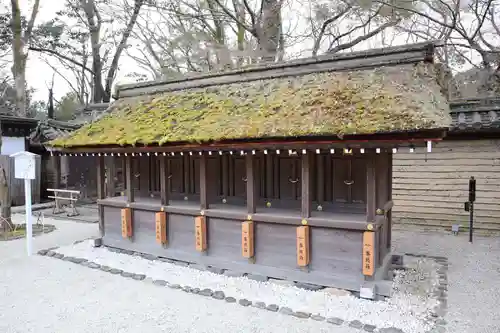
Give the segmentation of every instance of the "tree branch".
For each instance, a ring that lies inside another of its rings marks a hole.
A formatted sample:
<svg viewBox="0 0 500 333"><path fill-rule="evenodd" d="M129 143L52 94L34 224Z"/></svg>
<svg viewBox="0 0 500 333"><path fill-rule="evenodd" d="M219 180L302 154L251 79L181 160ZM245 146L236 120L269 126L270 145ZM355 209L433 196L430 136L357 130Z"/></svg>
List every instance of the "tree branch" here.
<svg viewBox="0 0 500 333"><path fill-rule="evenodd" d="M353 6L349 5L347 7L342 10L334 16L324 21L321 27L319 34L315 40L312 52L312 56L316 56L321 44L326 28L332 23L338 20L339 19L349 11L352 7Z"/></svg>
<svg viewBox="0 0 500 333"><path fill-rule="evenodd" d="M31 16L27 27L25 33L25 43L28 44L31 38L32 30L33 32L34 23L36 19L39 9L40 0L35 0L34 4L33 5Z"/></svg>
<svg viewBox="0 0 500 333"><path fill-rule="evenodd" d="M89 72L90 74L94 75L93 71L83 64L67 56L62 54L55 50L38 47L33 46L29 46L29 50L42 53L47 53L55 56L70 62L77 66L78 66Z"/></svg>
<svg viewBox="0 0 500 333"><path fill-rule="evenodd" d="M126 45L128 39L136 22L141 8L145 0L135 0L134 8L132 14L120 41L113 57L111 65L106 78L105 89L105 93L107 96L111 96L111 87L116 74L120 57Z"/></svg>
<svg viewBox="0 0 500 333"><path fill-rule="evenodd" d="M382 31L392 26L394 26L400 22L400 18L399 20L387 22L376 29L372 31L367 34L354 39L350 42L339 45L338 46L334 48L329 50L329 52L334 53L338 52L342 50L350 48L376 35Z"/></svg>

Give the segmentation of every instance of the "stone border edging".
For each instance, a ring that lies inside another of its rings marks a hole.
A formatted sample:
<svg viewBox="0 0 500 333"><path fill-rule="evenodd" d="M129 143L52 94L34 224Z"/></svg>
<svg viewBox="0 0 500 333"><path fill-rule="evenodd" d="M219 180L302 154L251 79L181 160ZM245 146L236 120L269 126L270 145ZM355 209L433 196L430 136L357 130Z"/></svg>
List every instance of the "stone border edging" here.
<svg viewBox="0 0 500 333"><path fill-rule="evenodd" d="M84 266L93 269L97 269L115 275L120 275L126 278L131 278L138 281L146 281L156 286L180 290L186 292L212 298L218 300L223 300L228 303L236 303L241 306L247 307L251 306L256 308L304 319L309 319L317 321L324 321L330 324L338 326L345 325L368 332L391 333L404 333L404 331L394 327L383 328L377 329L375 325L365 324L358 320L354 320L349 322L339 318L333 317L326 318L318 314L300 311L294 311L290 308L286 307L281 307L275 304L266 304L260 301L251 301L243 298L238 300L234 297L228 296L222 291L214 291L208 288L204 289L188 287L177 284L172 284L165 280L160 279L154 280L148 277L144 274L133 273L88 261L87 259L68 256L62 254L55 251L58 247L38 251L38 255L56 258ZM174 261L170 259L160 258L152 255L137 253L130 251L126 254L132 255L136 254L147 260L157 260L174 264L178 264L181 266L190 267L188 263ZM447 282L446 272L448 263L447 258L441 257L433 257L421 255L404 254L406 255L424 257L433 259L438 258L444 261L446 265L442 264L443 270L443 281ZM443 326L437 326L444 330L437 330L434 328L427 333L441 333L445 331ZM85 240L73 242L76 244ZM213 272L217 274L222 274L222 272Z"/></svg>

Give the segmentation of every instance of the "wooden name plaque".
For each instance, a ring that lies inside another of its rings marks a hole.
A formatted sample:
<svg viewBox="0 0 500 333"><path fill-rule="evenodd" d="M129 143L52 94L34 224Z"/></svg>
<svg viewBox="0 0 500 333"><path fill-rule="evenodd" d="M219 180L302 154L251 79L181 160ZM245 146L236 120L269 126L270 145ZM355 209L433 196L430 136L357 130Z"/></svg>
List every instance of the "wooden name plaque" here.
<svg viewBox="0 0 500 333"><path fill-rule="evenodd" d="M366 276L373 276L375 269L375 253L374 255L375 247L375 232L366 231L363 235L363 252L362 256L363 268L363 274Z"/></svg>
<svg viewBox="0 0 500 333"><path fill-rule="evenodd" d="M129 208L122 208L121 211L121 217L122 237L124 238L128 238L132 237L133 232L132 225L132 210Z"/></svg>
<svg viewBox="0 0 500 333"><path fill-rule="evenodd" d="M206 226L206 220L205 216L199 216L195 218L195 234L196 250L200 252L206 251L207 247Z"/></svg>
<svg viewBox="0 0 500 333"><path fill-rule="evenodd" d="M297 262L298 266L303 267L309 265L310 261L310 233L309 226L301 226L297 228Z"/></svg>
<svg viewBox="0 0 500 333"><path fill-rule="evenodd" d="M246 221L242 223L242 256L246 258L252 258L254 255L254 225L252 221Z"/></svg>
<svg viewBox="0 0 500 333"><path fill-rule="evenodd" d="M161 245L166 245L167 243L167 219L166 212L157 212L155 213L156 235L156 242Z"/></svg>

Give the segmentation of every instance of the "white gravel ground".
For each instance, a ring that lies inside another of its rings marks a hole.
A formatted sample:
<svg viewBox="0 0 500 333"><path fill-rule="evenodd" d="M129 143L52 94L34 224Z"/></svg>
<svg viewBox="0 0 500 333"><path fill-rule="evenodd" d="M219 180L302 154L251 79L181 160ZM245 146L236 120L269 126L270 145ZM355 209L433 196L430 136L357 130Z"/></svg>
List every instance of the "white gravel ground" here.
<svg viewBox="0 0 500 333"><path fill-rule="evenodd" d="M409 333L425 333L431 328L422 320L434 303L424 304L418 295L399 294L388 302L375 302L361 299L351 296L337 296L321 291L314 292L305 290L292 286L284 286L269 282L264 283L244 278L229 277L158 261L150 261L137 256L133 256L112 252L104 248L94 248L87 242L74 245L60 248L56 252L69 256L83 258L96 263L134 273L140 273L152 278L165 280L172 284L202 289L209 288L214 291L221 290L227 295L239 299L244 298L254 302L261 301L267 304L276 304L282 307L288 307L295 311L309 312L327 317L337 317L346 321L359 320L366 324L370 324L379 327L396 327L404 330Z"/></svg>
<svg viewBox="0 0 500 333"><path fill-rule="evenodd" d="M30 332L43 333L65 332L78 333L109 333L122 332L126 333L185 332L201 333L238 332L268 332L355 333L360 331L344 326L340 327L324 322L294 318L250 307L244 307L168 288L162 288L149 284L125 278L52 258L38 256L26 257L25 252L25 240L21 239L7 242L0 242L0 332L5 333L26 333ZM96 224L81 224L47 219L47 223L56 224L58 231L35 238L35 249L71 244L73 241L97 235L98 231Z"/></svg>
<svg viewBox="0 0 500 333"><path fill-rule="evenodd" d="M345 326L337 327L330 324L280 315L253 308L248 308L178 291L128 279L59 260L40 256L26 257L24 239L0 243L0 332L41 332L211 332L230 331L243 332L321 332L352 333L360 331ZM498 310L500 299L500 242L498 238L476 237L474 244L469 244L465 236L456 237L443 233L431 233L394 231L393 238L394 247L399 252L409 252L449 257L447 331L458 333L500 333L500 318ZM97 225L51 220L46 221L58 227L55 232L34 238L35 250L56 246L69 246L76 240L98 235ZM325 305L325 299L315 295L312 299L315 306ZM20 216L14 216L16 222L21 222ZM366 318L356 318L367 322Z"/></svg>
<svg viewBox="0 0 500 333"><path fill-rule="evenodd" d="M473 244L468 243L468 237L464 234L454 237L451 233L439 232L426 233L413 231L394 231L393 238L394 249L399 252L410 252L422 254L435 255L448 257L449 264L448 277L448 312L445 318L447 322L447 332L460 333L500 333L500 311L498 307L500 300L500 239L496 237L475 237Z"/></svg>
<svg viewBox="0 0 500 333"><path fill-rule="evenodd" d="M181 333L186 332L201 333L238 332L268 332L355 333L359 331L326 323L280 315L251 307L247 308L241 306L186 293L168 288L160 288L151 284L132 280L51 258L43 257L34 257L10 263L8 266L1 264L0 289L2 293L0 300L0 332L5 333L67 333L119 333L145 333L166 332Z"/></svg>
<svg viewBox="0 0 500 333"><path fill-rule="evenodd" d="M33 238L33 255L35 255L38 250L56 246L62 246L69 245L78 240L95 237L99 235L98 224L79 223L68 221L45 218L45 223L55 225L57 229L53 232L38 236ZM13 259L26 258L26 243L25 239L19 239L19 240L4 242L6 241L0 241L0 264ZM25 214L13 214L12 217L13 222L17 224L25 223ZM36 217L33 217L33 222L36 222Z"/></svg>

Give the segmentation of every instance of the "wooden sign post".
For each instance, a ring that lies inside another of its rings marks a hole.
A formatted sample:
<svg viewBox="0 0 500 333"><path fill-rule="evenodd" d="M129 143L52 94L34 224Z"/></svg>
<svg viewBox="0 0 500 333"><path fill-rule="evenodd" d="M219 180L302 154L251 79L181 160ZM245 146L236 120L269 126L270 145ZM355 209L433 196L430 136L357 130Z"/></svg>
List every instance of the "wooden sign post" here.
<svg viewBox="0 0 500 333"><path fill-rule="evenodd" d="M130 208L122 208L121 211L121 216L122 236L124 238L128 238L132 237L133 232L132 229L132 212Z"/></svg>
<svg viewBox="0 0 500 333"><path fill-rule="evenodd" d="M309 265L310 261L310 253L309 226L301 226L297 228L297 262L298 266L303 267Z"/></svg>
<svg viewBox="0 0 500 333"><path fill-rule="evenodd" d="M167 219L166 212L156 212L155 216L156 232L156 242L161 245L166 245L167 243Z"/></svg>
<svg viewBox="0 0 500 333"><path fill-rule="evenodd" d="M254 225L252 221L246 221L242 223L242 256L246 258L252 258L254 255Z"/></svg>
<svg viewBox="0 0 500 333"><path fill-rule="evenodd" d="M15 178L20 179L24 179L25 191L25 205L26 227L26 247L28 256L31 256L32 252L32 203L31 198L32 194L31 185L31 180L36 179L36 173L35 164L37 155L26 151L22 151L9 156L15 158Z"/></svg>
<svg viewBox="0 0 500 333"><path fill-rule="evenodd" d="M200 252L206 251L207 247L206 226L206 221L205 216L199 216L195 218L195 234L196 250Z"/></svg>
<svg viewBox="0 0 500 333"><path fill-rule="evenodd" d="M373 276L375 269L375 256L374 252L375 246L374 248L375 242L375 232L367 231L363 233L363 252L362 256L363 266L363 275L368 276Z"/></svg>

